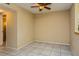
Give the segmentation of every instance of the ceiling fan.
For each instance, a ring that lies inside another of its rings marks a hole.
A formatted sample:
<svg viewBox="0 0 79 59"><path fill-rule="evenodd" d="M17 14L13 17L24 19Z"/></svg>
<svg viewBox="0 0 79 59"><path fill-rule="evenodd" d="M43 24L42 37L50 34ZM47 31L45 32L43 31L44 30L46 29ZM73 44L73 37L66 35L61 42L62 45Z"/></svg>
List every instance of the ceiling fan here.
<svg viewBox="0 0 79 59"><path fill-rule="evenodd" d="M51 8L47 6L51 4L52 3L37 3L33 6L30 7L33 8L39 8L39 11L43 11L41 10L46 9L51 10Z"/></svg>

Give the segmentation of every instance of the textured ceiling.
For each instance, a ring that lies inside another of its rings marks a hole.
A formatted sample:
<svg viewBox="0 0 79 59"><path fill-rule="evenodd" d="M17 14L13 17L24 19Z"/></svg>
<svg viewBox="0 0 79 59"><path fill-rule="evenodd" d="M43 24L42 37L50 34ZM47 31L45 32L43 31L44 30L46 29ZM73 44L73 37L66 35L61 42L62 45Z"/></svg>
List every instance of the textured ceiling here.
<svg viewBox="0 0 79 59"><path fill-rule="evenodd" d="M26 9L30 11L35 14L40 13L44 13L55 11L60 11L67 10L71 8L72 3L52 3L51 5L47 5L52 9L50 10L44 9L40 12L39 9L40 8L31 8L30 6L34 5L34 3L21 3L17 4L17 5Z"/></svg>

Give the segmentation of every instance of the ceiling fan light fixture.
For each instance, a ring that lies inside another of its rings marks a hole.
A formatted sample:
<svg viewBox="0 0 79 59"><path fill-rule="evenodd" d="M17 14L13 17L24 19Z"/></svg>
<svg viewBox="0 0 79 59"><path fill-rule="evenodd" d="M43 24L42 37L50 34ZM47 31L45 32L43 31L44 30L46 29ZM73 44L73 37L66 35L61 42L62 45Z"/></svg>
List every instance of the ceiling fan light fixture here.
<svg viewBox="0 0 79 59"><path fill-rule="evenodd" d="M44 6L41 6L38 8L43 9L44 9Z"/></svg>

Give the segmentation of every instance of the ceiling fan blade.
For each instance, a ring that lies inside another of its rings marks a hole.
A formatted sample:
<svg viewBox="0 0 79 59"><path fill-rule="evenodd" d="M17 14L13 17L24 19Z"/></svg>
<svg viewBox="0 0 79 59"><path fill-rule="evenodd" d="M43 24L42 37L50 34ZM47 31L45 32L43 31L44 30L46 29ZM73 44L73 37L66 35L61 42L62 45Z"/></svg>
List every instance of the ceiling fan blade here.
<svg viewBox="0 0 79 59"><path fill-rule="evenodd" d="M40 6L45 5L42 3L36 3Z"/></svg>
<svg viewBox="0 0 79 59"><path fill-rule="evenodd" d="M47 7L43 7L49 10L52 8Z"/></svg>
<svg viewBox="0 0 79 59"><path fill-rule="evenodd" d="M52 3L45 3L46 5L50 5Z"/></svg>
<svg viewBox="0 0 79 59"><path fill-rule="evenodd" d="M38 6L31 6L31 8L40 7Z"/></svg>
<svg viewBox="0 0 79 59"><path fill-rule="evenodd" d="M38 3L36 4L43 5L50 5L52 3Z"/></svg>
<svg viewBox="0 0 79 59"><path fill-rule="evenodd" d="M50 5L52 3L43 3L44 6Z"/></svg>
<svg viewBox="0 0 79 59"><path fill-rule="evenodd" d="M52 4L50 3L36 3L36 5L35 6L31 6L31 8L35 8L38 7L39 9L39 11L41 11L45 8L49 10L52 8L46 6Z"/></svg>

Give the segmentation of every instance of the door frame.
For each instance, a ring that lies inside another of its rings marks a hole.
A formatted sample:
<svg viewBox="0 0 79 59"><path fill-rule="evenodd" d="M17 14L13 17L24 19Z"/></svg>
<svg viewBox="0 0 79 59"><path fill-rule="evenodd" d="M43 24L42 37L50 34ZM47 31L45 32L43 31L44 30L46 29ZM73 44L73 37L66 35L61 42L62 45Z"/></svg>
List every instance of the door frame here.
<svg viewBox="0 0 79 59"><path fill-rule="evenodd" d="M2 47L3 43L3 15L4 14L0 13L0 44Z"/></svg>

